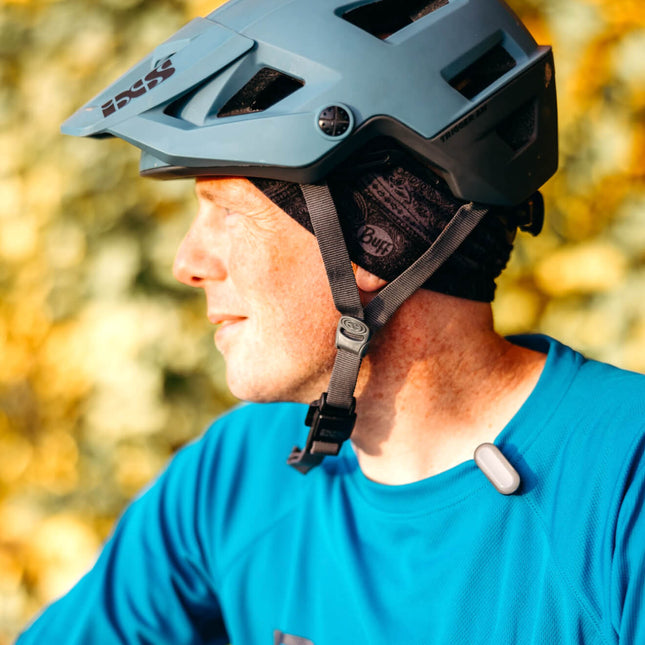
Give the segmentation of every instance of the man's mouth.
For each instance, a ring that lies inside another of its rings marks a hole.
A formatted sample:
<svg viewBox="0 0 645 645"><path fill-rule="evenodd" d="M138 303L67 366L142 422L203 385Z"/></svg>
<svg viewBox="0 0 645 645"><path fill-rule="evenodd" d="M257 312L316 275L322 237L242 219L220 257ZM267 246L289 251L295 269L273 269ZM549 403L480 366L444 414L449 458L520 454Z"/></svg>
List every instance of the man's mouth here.
<svg viewBox="0 0 645 645"><path fill-rule="evenodd" d="M247 319L245 318L247 317L228 314L216 313L209 313L207 317L210 322L215 325L219 325L220 327L229 326Z"/></svg>
<svg viewBox="0 0 645 645"><path fill-rule="evenodd" d="M216 313L209 314L208 318L211 323L218 326L217 327L214 338L216 345L221 349L220 343L231 333L242 323L247 320L247 317L228 314Z"/></svg>

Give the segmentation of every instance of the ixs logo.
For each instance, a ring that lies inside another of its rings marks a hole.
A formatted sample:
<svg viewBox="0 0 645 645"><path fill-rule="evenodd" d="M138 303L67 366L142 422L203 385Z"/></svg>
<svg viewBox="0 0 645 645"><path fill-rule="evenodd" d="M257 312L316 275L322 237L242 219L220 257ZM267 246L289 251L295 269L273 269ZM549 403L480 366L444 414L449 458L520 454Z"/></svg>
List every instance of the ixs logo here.
<svg viewBox="0 0 645 645"><path fill-rule="evenodd" d="M118 94L101 106L104 117L108 117L129 104L131 100L141 96L172 76L176 70L173 66L170 57L158 63L154 69L142 78L137 80L129 89Z"/></svg>

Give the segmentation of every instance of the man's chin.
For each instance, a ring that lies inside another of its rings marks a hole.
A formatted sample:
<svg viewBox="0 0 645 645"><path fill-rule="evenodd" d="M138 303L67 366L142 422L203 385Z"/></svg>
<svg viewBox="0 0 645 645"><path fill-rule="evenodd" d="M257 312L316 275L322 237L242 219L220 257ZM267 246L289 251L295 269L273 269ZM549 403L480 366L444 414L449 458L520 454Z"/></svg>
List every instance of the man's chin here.
<svg viewBox="0 0 645 645"><path fill-rule="evenodd" d="M267 379L265 383L263 379L257 379L253 382L248 379L243 379L235 378L234 374L227 370L227 382L230 392L237 398L243 401L257 403L289 402L300 403L310 403L313 399L318 397L319 393L310 395L302 390L306 388L290 386L286 384L277 384L275 380Z"/></svg>
<svg viewBox="0 0 645 645"><path fill-rule="evenodd" d="M281 400L281 393L275 387L255 381L251 381L247 378L238 378L227 369L227 382L229 389L234 396L243 401L258 403L268 403Z"/></svg>

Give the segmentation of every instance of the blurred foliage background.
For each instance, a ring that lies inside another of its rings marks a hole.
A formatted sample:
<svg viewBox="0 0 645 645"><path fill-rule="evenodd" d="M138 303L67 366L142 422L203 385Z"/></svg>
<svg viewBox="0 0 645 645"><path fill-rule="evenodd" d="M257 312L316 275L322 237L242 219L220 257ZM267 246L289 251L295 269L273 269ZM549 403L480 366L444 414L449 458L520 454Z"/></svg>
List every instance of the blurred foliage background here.
<svg viewBox="0 0 645 645"><path fill-rule="evenodd" d="M159 182L137 178L138 151L119 141L90 141L60 136L58 127L63 120L191 18L209 13L218 3L197 0L0 0L0 645L8 644L38 609L65 591L91 563L125 503L161 469L175 450L201 432L211 419L234 402L227 389L201 297L172 281L172 256L195 209L191 181ZM594 357L645 372L645 11L638 0L510 0L539 42L554 45L560 112L561 169L544 190L547 203L546 231L536 240L520 236L511 264L500 282L494 313L501 332L537 331L551 334Z"/></svg>

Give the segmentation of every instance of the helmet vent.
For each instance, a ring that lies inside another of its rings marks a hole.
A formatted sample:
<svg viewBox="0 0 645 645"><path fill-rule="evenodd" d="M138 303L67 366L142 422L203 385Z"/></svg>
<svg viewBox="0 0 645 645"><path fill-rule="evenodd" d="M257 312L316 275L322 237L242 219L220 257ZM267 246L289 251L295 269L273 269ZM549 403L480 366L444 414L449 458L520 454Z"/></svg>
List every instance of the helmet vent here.
<svg viewBox="0 0 645 645"><path fill-rule="evenodd" d="M516 65L516 61L501 44L497 44L483 55L448 81L450 85L467 98L471 99L504 75Z"/></svg>
<svg viewBox="0 0 645 645"><path fill-rule="evenodd" d="M217 114L219 118L246 114L264 111L304 86L304 82L272 68L264 67L257 72L234 96L227 101Z"/></svg>
<svg viewBox="0 0 645 645"><path fill-rule="evenodd" d="M384 39L425 16L448 4L450 0L380 0L357 7L341 15L344 19L374 36Z"/></svg>
<svg viewBox="0 0 645 645"><path fill-rule="evenodd" d="M537 100L531 100L523 105L497 125L496 132L500 137L514 152L518 152L531 142L533 141L537 133Z"/></svg>

